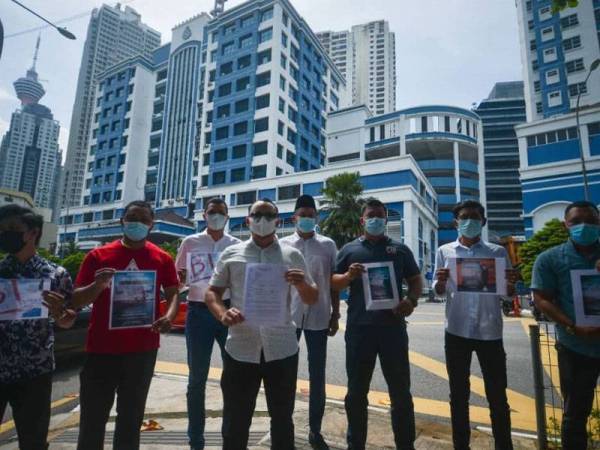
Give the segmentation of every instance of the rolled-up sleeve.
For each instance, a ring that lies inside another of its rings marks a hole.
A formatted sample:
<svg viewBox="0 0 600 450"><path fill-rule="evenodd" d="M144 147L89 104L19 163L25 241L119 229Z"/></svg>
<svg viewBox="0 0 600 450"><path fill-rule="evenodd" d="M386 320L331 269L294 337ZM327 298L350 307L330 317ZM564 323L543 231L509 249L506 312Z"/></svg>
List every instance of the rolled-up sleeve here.
<svg viewBox="0 0 600 450"><path fill-rule="evenodd" d="M445 259L441 248L436 249L435 264L433 275L433 279L432 288L433 289L435 290L437 283L438 283L437 278L435 275L439 269L445 268Z"/></svg>

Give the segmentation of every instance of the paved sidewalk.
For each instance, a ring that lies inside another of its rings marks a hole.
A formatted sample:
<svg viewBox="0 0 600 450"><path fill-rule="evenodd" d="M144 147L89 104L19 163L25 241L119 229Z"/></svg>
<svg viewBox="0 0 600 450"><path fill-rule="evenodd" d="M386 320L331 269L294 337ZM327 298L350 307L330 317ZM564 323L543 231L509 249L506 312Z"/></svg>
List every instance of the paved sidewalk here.
<svg viewBox="0 0 600 450"><path fill-rule="evenodd" d="M155 419L164 430L142 432L142 449L147 450L172 449L188 449L186 432L187 424L186 401L185 395L187 382L185 377L158 373L153 380L147 404L145 420ZM450 425L418 418L416 448L429 450L452 449ZM206 427L207 449L221 449L221 440L220 431L222 419L221 387L215 382L209 382L207 389L207 418ZM69 413L54 417L51 424L50 441L50 449L74 449L77 438L79 413L77 409ZM343 404L338 401L328 401L323 424L323 434L333 450L346 448L345 441L346 419ZM369 415L368 449L394 449L389 412L386 408L371 408ZM269 449L269 420L263 391L260 392L251 429L250 449ZM308 405L306 392L300 392L297 397L295 412L295 421L298 450L310 448L306 440L308 432ZM488 434L473 430L471 448L476 449L494 449L493 441ZM536 449L535 442L529 439L515 438L515 449ZM107 444L113 435L115 411L113 409L107 429ZM0 447L4 450L16 449L18 445L14 442Z"/></svg>

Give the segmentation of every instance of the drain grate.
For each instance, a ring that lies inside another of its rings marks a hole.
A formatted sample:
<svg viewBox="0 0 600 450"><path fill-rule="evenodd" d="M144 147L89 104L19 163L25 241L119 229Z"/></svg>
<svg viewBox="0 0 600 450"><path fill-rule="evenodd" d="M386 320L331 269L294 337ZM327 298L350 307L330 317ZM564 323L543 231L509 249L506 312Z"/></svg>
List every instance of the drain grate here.
<svg viewBox="0 0 600 450"><path fill-rule="evenodd" d="M187 432L183 431L154 431L152 432L144 432L140 434L140 444L184 445L188 445L188 439ZM69 430L52 439L52 443L77 443L78 435L78 430ZM220 432L205 432L206 446L222 446L222 437ZM255 445L265 436L266 432L250 432L249 439L249 445ZM113 436L113 431L107 431L105 435L105 442L108 443L112 442Z"/></svg>

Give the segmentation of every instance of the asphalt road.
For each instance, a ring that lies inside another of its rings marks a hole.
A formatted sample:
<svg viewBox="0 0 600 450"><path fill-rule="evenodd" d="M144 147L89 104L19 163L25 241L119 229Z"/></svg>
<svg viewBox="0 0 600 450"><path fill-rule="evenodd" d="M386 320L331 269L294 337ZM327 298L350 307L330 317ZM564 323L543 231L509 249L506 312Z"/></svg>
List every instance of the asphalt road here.
<svg viewBox="0 0 600 450"><path fill-rule="evenodd" d="M444 335L444 305L424 303L420 305L408 322L411 356L412 393L415 398L431 401L431 411L425 411L435 420L448 421L447 415L434 411L436 405L448 402L448 385L445 374L443 341ZM509 388L533 400L533 385L531 375L531 363L528 337L526 331L526 322L517 318L507 318L505 322L504 337L508 368ZM76 395L79 390L78 374L84 358L76 358L70 361L63 361L59 363L54 379L52 399L54 403L53 414L63 412L77 405ZM327 383L333 385L342 387L346 386L344 330L342 320L342 328L335 337L330 338L328 349ZM158 361L186 364L186 347L184 333L175 332L162 337L161 346L158 357ZM387 388L378 363L372 380L371 390L386 392ZM14 434L14 428L10 428L10 411L7 411L0 429L0 443ZM308 379L305 342L302 340L298 379ZM471 399L472 405L486 407L488 402L480 395L472 392ZM216 345L213 353L211 366L217 368L221 367L220 353ZM476 357L473 358L472 374L481 377L481 373ZM518 420L513 420L513 428L520 429ZM531 408L530 415L535 413Z"/></svg>

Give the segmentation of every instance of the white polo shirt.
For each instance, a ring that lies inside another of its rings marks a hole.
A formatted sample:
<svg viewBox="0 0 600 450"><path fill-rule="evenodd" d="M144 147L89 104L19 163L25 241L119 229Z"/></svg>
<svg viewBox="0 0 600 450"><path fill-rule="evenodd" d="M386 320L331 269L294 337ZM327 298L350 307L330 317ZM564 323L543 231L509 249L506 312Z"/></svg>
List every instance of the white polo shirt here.
<svg viewBox="0 0 600 450"><path fill-rule="evenodd" d="M299 269L305 271L307 283L313 284L312 279L306 269L305 261L301 253L293 247L286 245L280 245L276 239L268 248L261 248L254 243L253 238L227 248L221 256L209 284L216 287L229 288L231 293L231 306L244 311L244 291L246 263L266 263L283 265L291 269ZM291 291L296 289L291 286L288 289L286 318L285 325L277 327L252 326L243 322L230 327L226 344L226 350L230 356L238 361L259 364L263 352L266 362L288 358L299 351L295 325L291 318Z"/></svg>
<svg viewBox="0 0 600 450"><path fill-rule="evenodd" d="M305 305L295 290L292 295L292 316L297 328L312 330L328 330L331 317L331 277L334 271L337 253L336 243L331 239L317 233L308 239L304 239L296 232L279 240L282 245L290 245L300 251L304 257L309 271L319 290L319 298L317 303L313 305Z"/></svg>
<svg viewBox="0 0 600 450"><path fill-rule="evenodd" d="M222 238L216 241L205 231L192 235L185 238L180 245L176 259L176 265L177 269L187 269L187 254L194 253L220 254L227 248L240 242L240 240L226 233L224 234ZM208 287L208 279L207 281L193 284L189 290L188 301L193 302L204 302L204 296ZM225 298L229 297L228 293Z"/></svg>

